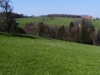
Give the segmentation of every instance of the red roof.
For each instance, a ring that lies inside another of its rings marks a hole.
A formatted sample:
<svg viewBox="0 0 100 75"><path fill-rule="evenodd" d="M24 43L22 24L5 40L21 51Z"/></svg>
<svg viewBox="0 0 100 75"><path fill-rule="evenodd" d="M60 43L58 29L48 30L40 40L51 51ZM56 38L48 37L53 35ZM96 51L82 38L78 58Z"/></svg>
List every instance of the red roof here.
<svg viewBox="0 0 100 75"><path fill-rule="evenodd" d="M91 16L84 16L81 18L92 19L95 17Z"/></svg>

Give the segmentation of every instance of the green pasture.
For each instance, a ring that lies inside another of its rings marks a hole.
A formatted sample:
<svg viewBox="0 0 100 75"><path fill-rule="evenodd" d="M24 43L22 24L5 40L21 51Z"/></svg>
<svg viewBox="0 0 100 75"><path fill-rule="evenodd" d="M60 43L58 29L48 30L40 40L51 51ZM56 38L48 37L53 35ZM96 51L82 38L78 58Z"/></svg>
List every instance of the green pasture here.
<svg viewBox="0 0 100 75"><path fill-rule="evenodd" d="M95 26L96 29L100 29L100 20L96 20L94 21L95 20L92 21L94 26Z"/></svg>
<svg viewBox="0 0 100 75"><path fill-rule="evenodd" d="M68 26L69 26L70 22L72 22L72 21L76 19L74 18L61 18L57 17L59 18L54 18L54 20L50 20L49 18L43 18L45 19L44 22L42 17L37 17L39 18L17 18L16 20L19 24L20 27L23 27L27 24L25 23L36 22L41 22L39 21L46 23L44 24L54 25L58 25L63 26L61 25ZM96 29L100 29L100 20L94 20L96 21L92 20L93 24L94 25Z"/></svg>
<svg viewBox="0 0 100 75"><path fill-rule="evenodd" d="M44 24L54 25L58 25L63 26L61 25L68 26L69 26L70 22L74 20L74 18L54 18L54 20L52 20L48 18L44 18L44 22L43 19L43 18L39 17L40 18L20 18L16 19L19 24L20 27L23 27L27 24L25 23L36 22L41 22L39 21L46 23Z"/></svg>
<svg viewBox="0 0 100 75"><path fill-rule="evenodd" d="M58 40L49 39L45 39L38 37L31 37L31 38L27 36L27 38L23 36L24 37L19 37L17 36L15 37L11 35L0 35L0 75L100 75L100 47L93 46L80 44L67 42Z"/></svg>

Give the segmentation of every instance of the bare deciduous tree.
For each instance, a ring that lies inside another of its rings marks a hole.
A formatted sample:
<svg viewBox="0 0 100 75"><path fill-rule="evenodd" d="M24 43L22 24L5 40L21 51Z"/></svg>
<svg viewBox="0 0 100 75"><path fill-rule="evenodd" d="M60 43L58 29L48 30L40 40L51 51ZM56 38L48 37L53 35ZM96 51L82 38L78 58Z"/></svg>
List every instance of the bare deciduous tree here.
<svg viewBox="0 0 100 75"><path fill-rule="evenodd" d="M7 29L8 33L12 25L11 22L12 24L12 19L14 23L14 19L12 17L12 12L13 8L10 4L11 1L9 0L0 0L0 8L3 10L1 11L3 15L2 15L1 19L2 17L7 28L6 31Z"/></svg>

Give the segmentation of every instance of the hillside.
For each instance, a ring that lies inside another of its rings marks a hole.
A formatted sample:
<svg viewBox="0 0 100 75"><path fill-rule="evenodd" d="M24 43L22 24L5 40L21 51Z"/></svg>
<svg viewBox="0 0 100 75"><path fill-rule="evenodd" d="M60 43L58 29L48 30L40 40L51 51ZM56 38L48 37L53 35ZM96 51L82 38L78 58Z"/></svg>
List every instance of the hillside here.
<svg viewBox="0 0 100 75"><path fill-rule="evenodd" d="M74 20L74 18L54 18L54 20L50 20L49 18L45 18L45 20L43 22L50 25L59 25L63 26L61 25L69 26L70 22ZM19 24L20 27L23 27L27 24L25 23L36 22L42 21L43 18L39 17L40 18L18 18L16 19ZM46 21L46 19L47 19L47 20Z"/></svg>
<svg viewBox="0 0 100 75"><path fill-rule="evenodd" d="M0 75L99 75L100 73L100 47L93 46L80 44L67 42L62 41L58 40L49 39L45 39L38 37L31 38L21 37L17 37L2 35L0 35Z"/></svg>
<svg viewBox="0 0 100 75"><path fill-rule="evenodd" d="M45 20L43 22L50 25L58 25L63 26L61 25L69 26L70 22L74 20L76 18L61 18L57 17L59 18L54 18L54 20L50 20L47 18L45 18ZM16 19L19 24L20 27L23 27L27 24L25 23L36 22L42 21L43 18L39 17L40 18L18 18ZM95 28L100 29L100 25L98 24L100 24L100 20L95 20L95 23L94 20L92 20L93 24L95 27ZM47 19L47 20L46 21L46 19Z"/></svg>

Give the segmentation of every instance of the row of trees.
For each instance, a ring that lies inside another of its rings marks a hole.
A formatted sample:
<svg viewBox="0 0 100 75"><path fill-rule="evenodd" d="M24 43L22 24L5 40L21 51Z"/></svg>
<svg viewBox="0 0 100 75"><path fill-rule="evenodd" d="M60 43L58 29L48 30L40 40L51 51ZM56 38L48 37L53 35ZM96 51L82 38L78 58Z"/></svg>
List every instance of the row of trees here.
<svg viewBox="0 0 100 75"><path fill-rule="evenodd" d="M79 15L67 14L49 14L47 15L42 15L39 17L62 17L75 18L81 18L83 16Z"/></svg>
<svg viewBox="0 0 100 75"><path fill-rule="evenodd" d="M18 27L18 23L16 23L16 21L12 12L13 8L10 4L11 1L9 0L0 0L0 7L2 10L0 16L0 31L4 32L13 33L25 33L23 29L23 28Z"/></svg>
<svg viewBox="0 0 100 75"><path fill-rule="evenodd" d="M99 34L100 32L95 30L94 26L92 26L92 24L90 20L86 19L86 20L84 19L82 20L80 20L78 25L76 26L74 22L71 22L69 27L64 26L52 25L48 25L41 22L36 23L32 23L26 24L25 28L24 29L27 34L31 34L37 36L39 36L47 38L51 38L63 40L73 42L81 43L85 44L98 45L100 44L100 42L97 41L100 41L100 36ZM77 21L78 20L74 21L77 22Z"/></svg>
<svg viewBox="0 0 100 75"><path fill-rule="evenodd" d="M28 17L23 14L13 13L12 13L15 19L16 18L23 18Z"/></svg>

